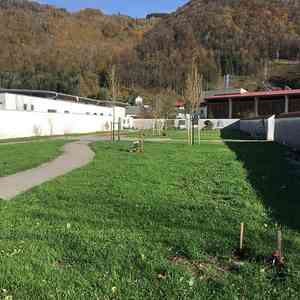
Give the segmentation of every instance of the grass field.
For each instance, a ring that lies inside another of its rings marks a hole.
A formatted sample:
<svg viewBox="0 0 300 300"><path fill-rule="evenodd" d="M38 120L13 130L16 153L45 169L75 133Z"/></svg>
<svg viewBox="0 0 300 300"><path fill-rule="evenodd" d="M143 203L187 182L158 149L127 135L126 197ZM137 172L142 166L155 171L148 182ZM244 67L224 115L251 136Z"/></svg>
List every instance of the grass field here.
<svg viewBox="0 0 300 300"><path fill-rule="evenodd" d="M300 220L299 215L300 203L297 198L300 177L287 163L285 158L286 148L270 143L238 143L210 145L206 144L193 147L182 144L167 144L145 143L145 155L127 153L129 144L96 143L94 147L96 158L89 166L37 188L11 202L0 202L0 285L2 297L11 296L15 299L300 299ZM287 258L288 276L283 280L278 279L273 271L268 269L263 259L275 250L276 233L275 222L280 222L284 227L284 250ZM253 260L244 262L240 269L234 271L231 267L232 252L239 244L239 222L246 222L246 243Z"/></svg>
<svg viewBox="0 0 300 300"><path fill-rule="evenodd" d="M9 175L28 169L38 166L43 163L47 161L51 160L57 156L61 153L62 147L67 141L61 140L48 140L50 141L36 142L32 142L16 144L4 145L0 145L0 177Z"/></svg>
<svg viewBox="0 0 300 300"><path fill-rule="evenodd" d="M85 133L77 134L69 134L53 136L38 136L21 138L3 139L0 140L0 145L4 143L15 143L24 142L43 141L47 141L61 139L73 139L75 140L83 136L109 136L112 134L109 132L100 131L98 132ZM128 132L124 130L122 133L125 134Z"/></svg>

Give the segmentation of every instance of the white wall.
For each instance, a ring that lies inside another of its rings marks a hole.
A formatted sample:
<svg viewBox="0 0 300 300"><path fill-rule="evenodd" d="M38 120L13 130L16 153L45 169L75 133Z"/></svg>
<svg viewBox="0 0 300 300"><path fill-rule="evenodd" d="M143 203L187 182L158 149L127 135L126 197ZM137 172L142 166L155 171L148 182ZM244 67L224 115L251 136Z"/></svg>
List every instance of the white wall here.
<svg viewBox="0 0 300 300"><path fill-rule="evenodd" d="M281 118L280 117L276 118L274 116L268 119L246 120L240 120L241 130L245 131L249 133L252 132L255 134L255 129L261 126L264 121L265 127L266 132L265 135L268 140L277 142L294 148L300 151L300 117L296 116L287 117Z"/></svg>
<svg viewBox="0 0 300 300"><path fill-rule="evenodd" d="M123 129L134 129L134 118L129 116L125 116L127 117L123 118L122 123L123 121Z"/></svg>
<svg viewBox="0 0 300 300"><path fill-rule="evenodd" d="M0 94L0 109L4 109L5 103L5 95L4 94Z"/></svg>
<svg viewBox="0 0 300 300"><path fill-rule="evenodd" d="M0 94L5 100L5 105L4 109L9 110L13 110L24 111L24 104L28 105L27 106L27 111L32 111L31 106L33 106L35 112L43 112L47 113L49 109L54 110L58 113L63 113L67 112L71 114L88 114L92 115L97 114L97 115L107 117L112 116L112 108L108 107L90 104L86 104L73 102L36 97L20 95L6 93L4 94ZM125 117L125 109L120 107L116 107L116 115L121 114L122 118Z"/></svg>
<svg viewBox="0 0 300 300"><path fill-rule="evenodd" d="M62 135L67 134L87 133L101 131L107 131L111 129L112 117L104 117L84 115L50 113L48 113L13 111L0 110L0 139L19 138L25 137L40 136Z"/></svg>
<svg viewBox="0 0 300 300"><path fill-rule="evenodd" d="M296 149L300 150L300 117L292 117L290 118L279 118L275 119L275 141L282 144L290 146Z"/></svg>
<svg viewBox="0 0 300 300"><path fill-rule="evenodd" d="M275 133L275 115L273 115L273 116L267 119L267 137L266 137L268 141L274 141Z"/></svg>
<svg viewBox="0 0 300 300"><path fill-rule="evenodd" d="M241 120L240 123L240 130L250 134L252 137L257 138L265 139L270 141L274 141L275 129L275 116L271 116L271 117L267 119L261 118L263 119L257 119Z"/></svg>
<svg viewBox="0 0 300 300"><path fill-rule="evenodd" d="M111 107L107 107L94 105L84 104L26 96L10 94L0 94L0 102L5 103L0 108L0 139L19 138L26 137L60 135L69 134L88 133L102 131L107 131L111 130L111 126L113 110ZM125 108L119 107L115 107L115 119L117 123L119 118L123 119L125 116ZM48 113L48 109L56 110L58 113ZM24 104L27 104L27 111L24 111ZM34 105L34 111L31 111L31 105Z"/></svg>
<svg viewBox="0 0 300 300"><path fill-rule="evenodd" d="M212 123L213 127L213 129L223 129L230 126L233 128L239 128L239 119L200 119L200 125L203 129L206 125L205 124L206 121L210 121Z"/></svg>
<svg viewBox="0 0 300 300"><path fill-rule="evenodd" d="M238 130L239 126L239 119L200 119L199 121L201 128L202 128L206 127L205 122L208 121L212 122L213 126L213 129L222 129L229 126L234 126L235 124ZM156 119L134 119L133 124L133 128L136 129L142 130L143 129L152 129L154 124L155 124ZM179 127L179 119L175 119L174 122L174 127ZM165 119L159 119L161 120L156 120L165 123ZM173 121L169 119L168 124L169 128L170 127L170 123L169 121ZM183 130L184 129L185 125L181 126L180 126ZM185 121L183 118L182 120Z"/></svg>
<svg viewBox="0 0 300 300"><path fill-rule="evenodd" d="M240 130L245 132L249 134L253 137L257 138L261 138L265 139L267 135L267 121L264 119L251 119L249 120L241 120L240 123Z"/></svg>
<svg viewBox="0 0 300 300"><path fill-rule="evenodd" d="M135 129L142 130L153 129L155 122L159 122L159 121L164 123L164 119L134 119L133 122L133 128Z"/></svg>

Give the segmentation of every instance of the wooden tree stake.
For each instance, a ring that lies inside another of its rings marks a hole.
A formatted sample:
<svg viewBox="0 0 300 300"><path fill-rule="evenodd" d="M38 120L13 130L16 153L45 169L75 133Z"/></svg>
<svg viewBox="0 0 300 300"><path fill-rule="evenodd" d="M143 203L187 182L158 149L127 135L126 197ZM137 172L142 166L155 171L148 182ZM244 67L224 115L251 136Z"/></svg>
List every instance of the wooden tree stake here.
<svg viewBox="0 0 300 300"><path fill-rule="evenodd" d="M111 141L113 141L113 125L114 127L113 122L111 122L111 133L110 131L111 135Z"/></svg>
<svg viewBox="0 0 300 300"><path fill-rule="evenodd" d="M140 133L140 153L144 153L144 134L142 130Z"/></svg>
<svg viewBox="0 0 300 300"><path fill-rule="evenodd" d="M240 251L244 250L243 249L244 239L244 223L241 223L240 230Z"/></svg>

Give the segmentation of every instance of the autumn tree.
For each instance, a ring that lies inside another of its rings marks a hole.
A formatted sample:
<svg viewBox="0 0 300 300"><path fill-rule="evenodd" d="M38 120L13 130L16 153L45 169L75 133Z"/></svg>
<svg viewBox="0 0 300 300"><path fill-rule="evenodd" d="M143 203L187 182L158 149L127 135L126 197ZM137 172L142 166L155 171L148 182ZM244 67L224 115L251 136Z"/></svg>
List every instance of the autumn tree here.
<svg viewBox="0 0 300 300"><path fill-rule="evenodd" d="M196 58L193 58L191 66L190 71L187 76L186 82L185 97L187 105L189 106L190 118L188 121L189 132L188 133L188 139L190 144L194 144L195 141L194 136L194 120L197 116L197 112L199 112L200 104L204 101L203 92L203 76L204 75L200 74Z"/></svg>
<svg viewBox="0 0 300 300"><path fill-rule="evenodd" d="M189 106L191 115L192 114L196 114L199 110L200 104L204 101L203 92L203 76L204 75L200 74L196 59L194 58L191 65L190 70L190 72L188 73L186 81L185 96L186 101Z"/></svg>
<svg viewBox="0 0 300 300"><path fill-rule="evenodd" d="M119 80L117 74L116 67L114 64L111 68L109 75L109 82L111 98L113 110L112 133L112 140L115 141L115 132L116 118L115 120L116 101L119 94L120 87L119 84Z"/></svg>

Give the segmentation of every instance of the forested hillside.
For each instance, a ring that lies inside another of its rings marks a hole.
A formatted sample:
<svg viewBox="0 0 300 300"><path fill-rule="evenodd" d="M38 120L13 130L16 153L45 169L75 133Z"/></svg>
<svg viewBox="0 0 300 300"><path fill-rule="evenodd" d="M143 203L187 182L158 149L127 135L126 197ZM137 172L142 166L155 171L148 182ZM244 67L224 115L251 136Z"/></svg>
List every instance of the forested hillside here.
<svg viewBox="0 0 300 300"><path fill-rule="evenodd" d="M204 76L205 87L214 87L222 74L227 73L238 76L246 77L250 75L258 81L263 80L262 74L269 75L267 71L270 62L280 59L298 61L300 56L300 8L298 0L193 0L170 15L166 15L160 20L137 20L124 16L107 16L98 10L87 9L76 13L70 13L65 10L25 0L0 0L0 87L46 89L89 96L107 97L107 75L111 65L116 64L125 97L131 90L140 89L148 91L172 90L179 94L183 91L187 72L193 59L197 61L201 72ZM294 88L299 84L287 78L287 83L291 83ZM284 86L285 80L281 73L280 84ZM271 73L272 79L278 81L276 74ZM298 69L297 65L293 64L293 68Z"/></svg>
<svg viewBox="0 0 300 300"><path fill-rule="evenodd" d="M123 16L105 16L101 11L88 9L72 14L64 10L24 0L0 0L0 38L1 42L0 53L0 86L10 88L25 88L59 90L65 92L89 96L99 94L101 86L105 87L107 79L107 71L112 62L123 53L131 52L133 48L143 37L144 32L151 28L151 23L141 20L136 20Z"/></svg>
<svg viewBox="0 0 300 300"><path fill-rule="evenodd" d="M279 0L193 0L167 18L163 19L160 24L148 33L142 42L137 48L136 54L137 58L136 64L140 74L135 80L146 87L156 86L171 87L178 91L182 90L186 72L192 58L197 58L201 71L205 76L206 81L210 83L216 81L219 74L229 73L235 75L255 75L261 73L272 60L281 59L298 60L300 55L300 9L298 0L287 1Z"/></svg>

